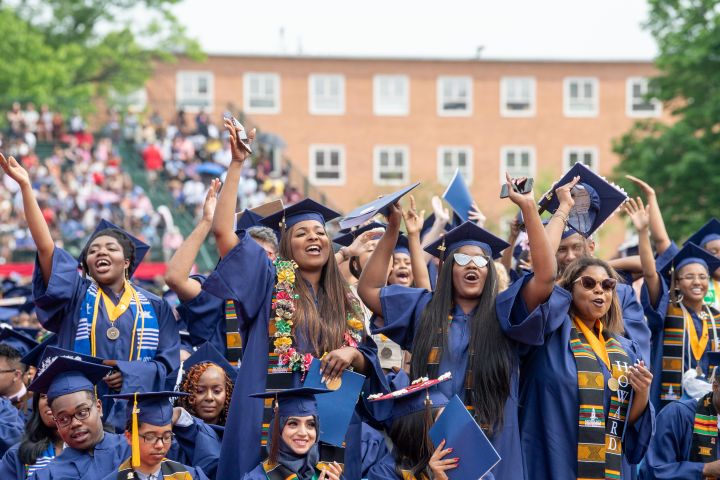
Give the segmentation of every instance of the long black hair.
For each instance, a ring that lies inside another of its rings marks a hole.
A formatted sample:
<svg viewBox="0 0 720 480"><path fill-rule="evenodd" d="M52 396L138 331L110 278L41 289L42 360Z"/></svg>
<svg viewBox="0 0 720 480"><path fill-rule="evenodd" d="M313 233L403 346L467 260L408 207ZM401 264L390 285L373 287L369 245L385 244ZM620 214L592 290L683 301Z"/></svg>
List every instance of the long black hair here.
<svg viewBox="0 0 720 480"><path fill-rule="evenodd" d="M393 443L393 453L395 460L395 469L399 478L403 478L402 470L409 470L415 478L432 478L428 464L434 450L428 439L429 426L425 410L421 410L393 420L392 424L388 431L388 435ZM432 408L432 418L436 416L440 407Z"/></svg>
<svg viewBox="0 0 720 480"><path fill-rule="evenodd" d="M472 397L465 399L466 404L473 407L477 422L491 433L502 424L505 403L510 394L511 373L516 366L513 360L511 341L504 335L499 325L495 308L498 289L497 274L493 260L489 259L484 287L479 299L478 305L470 321L470 333L468 369L472 374L472 390L467 392ZM447 260L443 262L439 273L437 285L432 297L422 314L419 328L414 339L411 364L411 378L417 378L428 375L428 359L433 347L441 347L445 353L448 349L448 317L452 312L454 301L454 289L452 280L453 258L458 249L446 254Z"/></svg>
<svg viewBox="0 0 720 480"><path fill-rule="evenodd" d="M113 228L107 228L94 233L88 241L80 254L80 266L86 275L89 271L87 263L87 257L90 246L96 238L103 236L108 236L117 240L123 250L124 258L130 262L130 266L134 265L136 250L133 242L126 233L119 229Z"/></svg>
<svg viewBox="0 0 720 480"><path fill-rule="evenodd" d="M56 431L44 424L40 412L39 403L41 394L35 391L32 401L32 413L26 424L24 434L19 446L18 453L19 460L26 465L31 465L35 464L37 460L50 445L54 443Z"/></svg>

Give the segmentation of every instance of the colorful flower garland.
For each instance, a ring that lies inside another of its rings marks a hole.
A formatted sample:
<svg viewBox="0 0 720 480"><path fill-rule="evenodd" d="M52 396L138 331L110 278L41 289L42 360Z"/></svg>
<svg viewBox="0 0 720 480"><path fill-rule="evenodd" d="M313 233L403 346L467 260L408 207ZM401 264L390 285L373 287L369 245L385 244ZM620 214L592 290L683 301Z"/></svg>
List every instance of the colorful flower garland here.
<svg viewBox="0 0 720 480"><path fill-rule="evenodd" d="M272 308L275 314L274 323L275 330L274 351L278 356L278 367L286 368L293 372L306 372L313 358L312 354L308 353L304 354L298 352L293 343L293 317L296 309L295 302L300 297L295 292L296 275L295 271L298 267L294 261L277 258L274 263L276 269L277 281L272 301ZM344 334L344 340L343 347L347 346L356 348L361 341L364 328L364 323L356 318L360 308L357 299L350 295L354 308L354 313L348 313L347 320L347 329Z"/></svg>

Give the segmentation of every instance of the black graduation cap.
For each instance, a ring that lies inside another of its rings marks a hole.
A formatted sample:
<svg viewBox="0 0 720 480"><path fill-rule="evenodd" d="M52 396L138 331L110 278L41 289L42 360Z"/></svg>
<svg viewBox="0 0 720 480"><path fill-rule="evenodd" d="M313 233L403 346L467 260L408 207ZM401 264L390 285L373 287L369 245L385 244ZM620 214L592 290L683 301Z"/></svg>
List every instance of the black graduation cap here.
<svg viewBox="0 0 720 480"><path fill-rule="evenodd" d="M670 261L658 266L658 272L662 275L669 281L673 270L678 270L689 264L697 263L702 265L707 269L709 274L712 275L714 271L720 268L720 259L712 255L702 248L692 243L686 243L683 247Z"/></svg>
<svg viewBox="0 0 720 480"><path fill-rule="evenodd" d="M405 195L418 186L421 182L417 182L411 185L389 195L377 199L371 202L356 208L344 217L340 222L341 228L346 228L361 225L376 215L381 214L387 216L390 206L398 201Z"/></svg>
<svg viewBox="0 0 720 480"><path fill-rule="evenodd" d="M323 224L340 216L338 212L326 207L311 199L307 198L280 211L263 218L260 223L275 230L280 230L284 225L287 230L299 222L307 220L315 220Z"/></svg>
<svg viewBox="0 0 720 480"><path fill-rule="evenodd" d="M503 250L511 246L508 243L486 230L478 226L474 223L468 221L448 232L444 237L429 245L424 250L430 254L441 259L445 258L446 253L466 245L474 245L480 247L489 257L498 258L501 256Z"/></svg>
<svg viewBox="0 0 720 480"><path fill-rule="evenodd" d="M102 219L98 224L92 235L91 234L90 239L94 238L96 234L103 230L110 229L115 229L125 233L135 246L135 259L133 264L129 268L128 274L131 277L150 249L150 246L121 228L110 222L108 220ZM89 239L85 246L87 248L90 243Z"/></svg>
<svg viewBox="0 0 720 480"><path fill-rule="evenodd" d="M557 188L568 183L576 176L580 177L579 183L573 188L572 193L575 200L575 205L571 211L568 220L568 224L584 237L588 237L598 229L628 198L624 191L593 172L589 167L577 162L543 197L539 203L541 210L546 210L554 214L559 206L559 201L555 192Z"/></svg>
<svg viewBox="0 0 720 480"><path fill-rule="evenodd" d="M353 229L343 229L342 234L337 236L333 240L333 242L343 246L350 246L355 239L361 234L374 229L383 229L383 230L387 227L385 224L378 222L374 221L367 224L357 228Z"/></svg>
<svg viewBox="0 0 720 480"><path fill-rule="evenodd" d="M707 244L715 240L720 240L720 221L716 218L712 218L707 223L691 236L687 239L686 243L693 243L703 248L706 248Z"/></svg>
<svg viewBox="0 0 720 480"><path fill-rule="evenodd" d="M8 345L16 350L23 356L29 353L34 348L40 344L34 340L34 339L22 333L16 331L8 326L0 328L0 343Z"/></svg>

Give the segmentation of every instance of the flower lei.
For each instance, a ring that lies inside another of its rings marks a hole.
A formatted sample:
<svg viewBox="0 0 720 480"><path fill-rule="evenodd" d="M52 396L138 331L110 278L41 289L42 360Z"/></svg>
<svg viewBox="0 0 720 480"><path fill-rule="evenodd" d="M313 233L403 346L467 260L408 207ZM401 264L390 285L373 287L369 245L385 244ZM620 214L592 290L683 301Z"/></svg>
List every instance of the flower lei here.
<svg viewBox="0 0 720 480"><path fill-rule="evenodd" d="M296 308L295 301L300 297L295 292L296 275L295 271L298 267L294 261L277 258L274 263L276 269L277 281L272 299L272 308L275 314L274 323L275 330L274 335L274 353L278 355L277 367L285 368L292 372L307 372L314 356L310 353L303 354L297 351L293 343L293 318ZM357 299L349 293L354 307L354 313L348 313L347 320L347 329L344 333L343 347L347 346L356 348L362 339L362 333L365 324L357 318L359 307Z"/></svg>

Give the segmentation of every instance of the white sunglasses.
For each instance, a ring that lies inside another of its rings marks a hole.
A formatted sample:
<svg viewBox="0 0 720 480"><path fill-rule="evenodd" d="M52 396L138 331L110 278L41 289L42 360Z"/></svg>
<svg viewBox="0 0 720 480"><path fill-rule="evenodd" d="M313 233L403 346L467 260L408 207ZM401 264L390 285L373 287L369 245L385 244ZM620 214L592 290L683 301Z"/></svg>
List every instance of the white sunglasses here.
<svg viewBox="0 0 720 480"><path fill-rule="evenodd" d="M488 262L487 258L481 255L471 256L466 254L460 253L455 253L453 256L456 263L461 266L466 266L472 261L478 268L482 268L487 266Z"/></svg>

